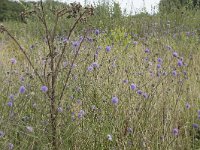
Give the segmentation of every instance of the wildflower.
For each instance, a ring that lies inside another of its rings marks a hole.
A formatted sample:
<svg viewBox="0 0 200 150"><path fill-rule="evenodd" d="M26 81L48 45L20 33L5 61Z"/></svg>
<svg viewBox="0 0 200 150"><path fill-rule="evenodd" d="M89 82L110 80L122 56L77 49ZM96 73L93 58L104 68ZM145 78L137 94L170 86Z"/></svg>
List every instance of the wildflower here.
<svg viewBox="0 0 200 150"><path fill-rule="evenodd" d="M129 127L127 130L129 134L133 132L133 129Z"/></svg>
<svg viewBox="0 0 200 150"><path fill-rule="evenodd" d="M73 41L75 42L72 42L73 47L77 47L79 44L79 42L77 41Z"/></svg>
<svg viewBox="0 0 200 150"><path fill-rule="evenodd" d="M101 34L100 33L100 32L97 28L95 31L96 36L97 35Z"/></svg>
<svg viewBox="0 0 200 150"><path fill-rule="evenodd" d="M133 41L133 44L136 45L139 43L137 41Z"/></svg>
<svg viewBox="0 0 200 150"><path fill-rule="evenodd" d="M47 92L48 91L48 87L46 86L42 86L41 89L42 92Z"/></svg>
<svg viewBox="0 0 200 150"><path fill-rule="evenodd" d="M65 60L63 63L63 67L66 68L67 66L67 62Z"/></svg>
<svg viewBox="0 0 200 150"><path fill-rule="evenodd" d="M10 101L14 101L14 95L12 93L9 97Z"/></svg>
<svg viewBox="0 0 200 150"><path fill-rule="evenodd" d="M150 53L150 51L147 47L145 50L145 53Z"/></svg>
<svg viewBox="0 0 200 150"><path fill-rule="evenodd" d="M90 66L86 69L91 72L92 70L93 72L93 66Z"/></svg>
<svg viewBox="0 0 200 150"><path fill-rule="evenodd" d="M9 150L13 150L14 146L12 143L8 143L8 146Z"/></svg>
<svg viewBox="0 0 200 150"><path fill-rule="evenodd" d="M129 80L125 79L124 78L123 83L128 83L128 81Z"/></svg>
<svg viewBox="0 0 200 150"><path fill-rule="evenodd" d="M170 46L166 46L166 49L171 50L172 50L172 47Z"/></svg>
<svg viewBox="0 0 200 150"><path fill-rule="evenodd" d="M111 46L106 46L106 52L110 52L111 48Z"/></svg>
<svg viewBox="0 0 200 150"><path fill-rule="evenodd" d="M64 111L63 110L62 107L58 107L57 111L60 113Z"/></svg>
<svg viewBox="0 0 200 150"><path fill-rule="evenodd" d="M25 93L26 89L24 86L21 86L19 90L20 93L23 94Z"/></svg>
<svg viewBox="0 0 200 150"><path fill-rule="evenodd" d="M132 83L131 86L130 86L132 90L135 90L136 89L136 85Z"/></svg>
<svg viewBox="0 0 200 150"><path fill-rule="evenodd" d="M10 107L14 106L13 105L13 102L11 101L10 101L6 104Z"/></svg>
<svg viewBox="0 0 200 150"><path fill-rule="evenodd" d="M11 58L10 62L11 60L11 64L16 64L17 62L15 58Z"/></svg>
<svg viewBox="0 0 200 150"><path fill-rule="evenodd" d="M142 94L145 99L149 98L148 97L148 94L146 93L144 93Z"/></svg>
<svg viewBox="0 0 200 150"><path fill-rule="evenodd" d="M161 68L161 64L157 64L157 68L160 69Z"/></svg>
<svg viewBox="0 0 200 150"><path fill-rule="evenodd" d="M173 56L176 57L178 57L178 53L177 52L173 52Z"/></svg>
<svg viewBox="0 0 200 150"><path fill-rule="evenodd" d="M109 133L107 136L109 141L112 141L112 137Z"/></svg>
<svg viewBox="0 0 200 150"><path fill-rule="evenodd" d="M178 60L178 63L177 63L179 67L183 66L183 62L180 60Z"/></svg>
<svg viewBox="0 0 200 150"><path fill-rule="evenodd" d="M163 62L162 58L159 58L157 59L158 63L162 63Z"/></svg>
<svg viewBox="0 0 200 150"><path fill-rule="evenodd" d="M5 133L4 132L0 130L0 138L4 137Z"/></svg>
<svg viewBox="0 0 200 150"><path fill-rule="evenodd" d="M29 132L33 132L33 127L29 126L26 127L26 128Z"/></svg>
<svg viewBox="0 0 200 150"><path fill-rule="evenodd" d="M98 68L99 66L100 65L96 62L93 62L92 64L93 68Z"/></svg>
<svg viewBox="0 0 200 150"><path fill-rule="evenodd" d="M193 126L192 127L196 129L200 126L199 125L195 123L191 125Z"/></svg>
<svg viewBox="0 0 200 150"><path fill-rule="evenodd" d="M85 111L84 110L80 110L78 114L78 118L83 118L85 114Z"/></svg>
<svg viewBox="0 0 200 150"><path fill-rule="evenodd" d="M177 75L177 73L174 69L174 71L172 71L172 75L175 76Z"/></svg>
<svg viewBox="0 0 200 150"><path fill-rule="evenodd" d="M176 128L174 128L172 132L174 136L178 136L179 130Z"/></svg>
<svg viewBox="0 0 200 150"><path fill-rule="evenodd" d="M186 103L186 108L189 109L191 107L189 103Z"/></svg>
<svg viewBox="0 0 200 150"><path fill-rule="evenodd" d="M138 89L137 94L142 95L143 92L140 90L139 91Z"/></svg>
<svg viewBox="0 0 200 150"><path fill-rule="evenodd" d="M113 105L114 104L118 104L119 100L117 97L113 97L112 100Z"/></svg>

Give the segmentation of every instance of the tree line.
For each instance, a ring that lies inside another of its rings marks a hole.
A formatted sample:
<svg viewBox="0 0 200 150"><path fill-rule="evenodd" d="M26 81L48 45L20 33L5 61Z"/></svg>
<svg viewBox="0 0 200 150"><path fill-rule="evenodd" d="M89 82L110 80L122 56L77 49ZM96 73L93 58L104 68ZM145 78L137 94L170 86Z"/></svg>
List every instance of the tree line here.
<svg viewBox="0 0 200 150"><path fill-rule="evenodd" d="M0 0L0 21L11 20L20 20L20 13L24 11L25 11L26 8L31 7L32 3L36 3L34 2L27 2L21 1L23 2L18 2L11 0ZM159 4L159 12L164 13L169 13L175 11L184 7L187 9L199 9L200 7L200 0L161 0ZM115 12L113 16L116 18L122 15L119 4L115 3L114 4L113 11ZM105 5L105 3L102 3L102 6L99 6L95 8L99 14L104 14L104 12L99 12L99 9L104 10L102 7L106 7L104 8L108 11L108 7L110 6ZM46 3L49 1L54 2L54 5L60 5L64 3L60 2L55 2L52 0L48 0L44 3ZM107 12L109 13L113 13L114 12ZM101 1L103 2L103 0Z"/></svg>

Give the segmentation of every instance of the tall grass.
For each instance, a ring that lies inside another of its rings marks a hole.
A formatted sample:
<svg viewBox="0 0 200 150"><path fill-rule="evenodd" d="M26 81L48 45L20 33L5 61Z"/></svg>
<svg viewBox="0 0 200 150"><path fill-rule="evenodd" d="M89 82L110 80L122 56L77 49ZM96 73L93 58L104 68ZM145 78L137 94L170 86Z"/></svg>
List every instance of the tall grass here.
<svg viewBox="0 0 200 150"><path fill-rule="evenodd" d="M72 33L70 39L66 39L69 29L76 19L70 19L62 18L58 25L54 42L52 44L56 54L53 59L57 61L64 45L66 45L66 52L62 58L55 87L56 135L56 147L52 146L51 115L51 101L41 88L42 84L22 53L20 53L18 46L5 34L1 34L1 53L0 57L1 63L0 68L1 91L0 138L0 149L7 149L189 149L199 149L199 118L200 80L199 76L200 68L199 35L198 31L200 28L198 20L200 11L188 11L165 14L149 15L144 13L133 16L123 16L113 19L108 5L103 5L101 11L106 11L92 17L85 23L80 23ZM42 76L50 91L54 88L50 86L52 74L50 69L45 71L45 66L51 62L46 61L49 51L45 35L45 29L38 20L33 18L25 24L14 22L8 22L4 23L8 30L21 45L36 68L40 76L46 71L46 76ZM46 16L49 29L53 26L54 22ZM69 78L61 100L60 95L66 82L66 78ZM87 33L81 46L79 42L83 40L85 29ZM25 92L20 91L22 86L26 88Z"/></svg>

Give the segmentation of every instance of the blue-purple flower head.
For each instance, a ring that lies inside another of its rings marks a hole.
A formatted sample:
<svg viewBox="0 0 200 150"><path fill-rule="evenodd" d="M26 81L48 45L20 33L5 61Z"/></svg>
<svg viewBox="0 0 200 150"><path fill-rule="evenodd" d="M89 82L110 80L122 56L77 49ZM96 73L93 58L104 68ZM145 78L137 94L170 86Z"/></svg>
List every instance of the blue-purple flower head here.
<svg viewBox="0 0 200 150"><path fill-rule="evenodd" d="M93 62L92 65L93 68L98 68L99 66L100 65L96 62Z"/></svg>
<svg viewBox="0 0 200 150"><path fill-rule="evenodd" d="M172 132L174 136L178 136L179 132L178 128L174 128Z"/></svg>
<svg viewBox="0 0 200 150"><path fill-rule="evenodd" d="M114 96L113 98L112 96L112 103L114 104L118 104L119 100L118 97Z"/></svg>
<svg viewBox="0 0 200 150"><path fill-rule="evenodd" d="M93 66L90 65L87 69L89 72L93 71L94 67L93 69Z"/></svg>
<svg viewBox="0 0 200 150"><path fill-rule="evenodd" d="M78 114L78 118L80 119L84 117L85 113L85 111L84 110L80 110Z"/></svg>
<svg viewBox="0 0 200 150"><path fill-rule="evenodd" d="M177 75L177 73L174 69L174 71L172 71L172 75L175 76Z"/></svg>
<svg viewBox="0 0 200 150"><path fill-rule="evenodd" d="M73 41L75 42L72 42L73 47L75 47L79 46L80 43L77 41Z"/></svg>
<svg viewBox="0 0 200 150"><path fill-rule="evenodd" d="M45 93L46 92L48 91L48 87L44 85L41 87L41 91Z"/></svg>
<svg viewBox="0 0 200 150"><path fill-rule="evenodd" d="M146 48L145 51L145 53L150 53L150 52L149 48Z"/></svg>
<svg viewBox="0 0 200 150"><path fill-rule="evenodd" d="M131 89L134 90L136 89L136 86L133 82L130 86Z"/></svg>
<svg viewBox="0 0 200 150"><path fill-rule="evenodd" d="M178 57L178 53L177 52L173 52L173 56L176 57Z"/></svg>
<svg viewBox="0 0 200 150"><path fill-rule="evenodd" d="M6 104L10 107L14 106L13 105L13 101L10 101Z"/></svg>
<svg viewBox="0 0 200 150"><path fill-rule="evenodd" d="M26 90L27 89L23 86L22 85L19 89L19 93L24 94Z"/></svg>
<svg viewBox="0 0 200 150"><path fill-rule="evenodd" d="M99 35L100 34L100 30L96 29L95 32L96 35Z"/></svg>
<svg viewBox="0 0 200 150"><path fill-rule="evenodd" d="M111 50L111 46L106 46L106 52L110 52Z"/></svg>
<svg viewBox="0 0 200 150"><path fill-rule="evenodd" d="M195 123L194 124L193 122L192 127L196 129L199 128L199 125Z"/></svg>
<svg viewBox="0 0 200 150"><path fill-rule="evenodd" d="M138 89L137 94L142 95L143 92L140 90L139 91Z"/></svg>
<svg viewBox="0 0 200 150"><path fill-rule="evenodd" d="M157 68L160 69L162 67L161 64L157 64Z"/></svg>
<svg viewBox="0 0 200 150"><path fill-rule="evenodd" d="M162 58L158 58L157 60L160 65L163 61Z"/></svg>
<svg viewBox="0 0 200 150"><path fill-rule="evenodd" d="M187 109L191 109L189 108L191 107L189 103L185 103L187 104L185 105Z"/></svg>
<svg viewBox="0 0 200 150"><path fill-rule="evenodd" d="M11 60L11 64L16 64L17 62L15 58L11 58L10 62Z"/></svg>
<svg viewBox="0 0 200 150"><path fill-rule="evenodd" d="M177 66L178 65L179 67L183 66L183 64L182 60L178 60Z"/></svg>

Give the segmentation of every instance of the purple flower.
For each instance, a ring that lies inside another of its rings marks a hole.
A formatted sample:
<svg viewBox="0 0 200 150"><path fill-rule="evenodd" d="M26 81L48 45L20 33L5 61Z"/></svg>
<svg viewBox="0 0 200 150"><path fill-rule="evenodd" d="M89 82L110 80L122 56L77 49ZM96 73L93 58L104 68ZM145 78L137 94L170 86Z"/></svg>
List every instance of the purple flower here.
<svg viewBox="0 0 200 150"><path fill-rule="evenodd" d="M128 81L129 80L125 79L124 78L123 83L128 83Z"/></svg>
<svg viewBox="0 0 200 150"><path fill-rule="evenodd" d="M12 93L9 97L10 101L14 101L14 95Z"/></svg>
<svg viewBox="0 0 200 150"><path fill-rule="evenodd" d="M133 44L136 45L139 43L137 41L133 41Z"/></svg>
<svg viewBox="0 0 200 150"><path fill-rule="evenodd" d="M63 110L62 107L58 107L57 111L60 113L64 111Z"/></svg>
<svg viewBox="0 0 200 150"><path fill-rule="evenodd" d="M131 86L130 86L132 90L135 90L136 89L136 85L132 83Z"/></svg>
<svg viewBox="0 0 200 150"><path fill-rule="evenodd" d="M157 68L160 69L161 68L161 64L157 64Z"/></svg>
<svg viewBox="0 0 200 150"><path fill-rule="evenodd" d="M189 103L186 103L186 108L189 109L191 107Z"/></svg>
<svg viewBox="0 0 200 150"><path fill-rule="evenodd" d="M119 100L118 98L114 96L112 99L112 103L114 104L118 104Z"/></svg>
<svg viewBox="0 0 200 150"><path fill-rule="evenodd" d="M138 89L137 94L142 95L143 92L140 90L139 91Z"/></svg>
<svg viewBox="0 0 200 150"><path fill-rule="evenodd" d="M48 87L46 86L42 86L41 89L42 92L47 92L48 91Z"/></svg>
<svg viewBox="0 0 200 150"><path fill-rule="evenodd" d="M178 60L178 63L177 63L179 67L183 66L183 62L180 60Z"/></svg>
<svg viewBox="0 0 200 150"><path fill-rule="evenodd" d="M178 53L177 52L173 52L173 56L176 57L178 57Z"/></svg>
<svg viewBox="0 0 200 150"><path fill-rule="evenodd" d="M147 47L145 50L145 53L150 53L150 51Z"/></svg>
<svg viewBox="0 0 200 150"><path fill-rule="evenodd" d="M90 72L93 71L93 66L90 66L86 69Z"/></svg>
<svg viewBox="0 0 200 150"><path fill-rule="evenodd" d="M23 94L25 93L26 89L24 86L21 86L19 90L20 93Z"/></svg>
<svg viewBox="0 0 200 150"><path fill-rule="evenodd" d="M73 47L77 47L80 43L77 41L73 41L75 42L72 42Z"/></svg>
<svg viewBox="0 0 200 150"><path fill-rule="evenodd" d="M172 132L174 136L178 136L179 130L176 128L174 128Z"/></svg>
<svg viewBox="0 0 200 150"><path fill-rule="evenodd" d="M0 131L0 138L4 137L5 133L2 131Z"/></svg>
<svg viewBox="0 0 200 150"><path fill-rule="evenodd" d="M96 62L93 62L92 64L93 68L98 68L99 66L100 65Z"/></svg>
<svg viewBox="0 0 200 150"><path fill-rule="evenodd" d="M14 106L13 105L13 102L11 101L10 101L6 104L10 107Z"/></svg>
<svg viewBox="0 0 200 150"><path fill-rule="evenodd" d="M106 46L106 52L110 52L111 48L111 46Z"/></svg>
<svg viewBox="0 0 200 150"><path fill-rule="evenodd" d="M143 93L143 96L146 100L148 98L148 94L147 93Z"/></svg>
<svg viewBox="0 0 200 150"><path fill-rule="evenodd" d="M198 114L200 117L200 110L198 110Z"/></svg>
<svg viewBox="0 0 200 150"><path fill-rule="evenodd" d="M78 118L80 119L84 117L85 113L85 111L84 110L80 110L78 114Z"/></svg>
<svg viewBox="0 0 200 150"><path fill-rule="evenodd" d="M96 36L97 35L101 34L100 33L100 32L97 28L95 31Z"/></svg>
<svg viewBox="0 0 200 150"><path fill-rule="evenodd" d="M157 59L158 63L162 63L163 62L162 58L159 58Z"/></svg>
<svg viewBox="0 0 200 150"><path fill-rule="evenodd" d="M174 71L172 71L172 75L175 76L177 75L177 73L174 69Z"/></svg>
<svg viewBox="0 0 200 150"><path fill-rule="evenodd" d="M10 60L12 64L16 64L17 62L15 58L11 58L11 60Z"/></svg>
<svg viewBox="0 0 200 150"><path fill-rule="evenodd" d="M193 126L192 127L196 129L200 126L199 125L195 123L191 125Z"/></svg>

